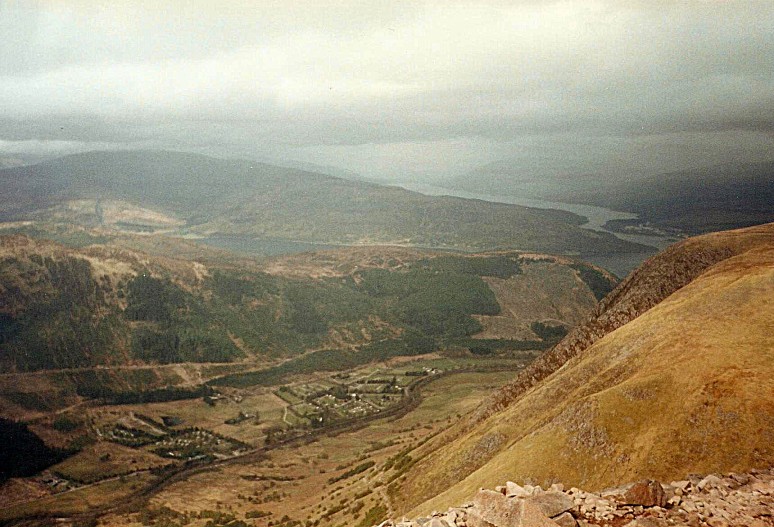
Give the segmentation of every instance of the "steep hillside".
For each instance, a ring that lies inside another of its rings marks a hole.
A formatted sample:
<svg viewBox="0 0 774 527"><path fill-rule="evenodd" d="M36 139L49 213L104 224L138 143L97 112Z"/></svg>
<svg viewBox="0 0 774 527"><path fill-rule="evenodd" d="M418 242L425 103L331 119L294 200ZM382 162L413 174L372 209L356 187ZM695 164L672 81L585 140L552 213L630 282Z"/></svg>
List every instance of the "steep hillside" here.
<svg viewBox="0 0 774 527"><path fill-rule="evenodd" d="M100 225L126 231L182 233L204 235L228 235L342 244L391 244L483 250L503 248L574 254L633 252L643 248L610 235L578 228L583 219L571 213L448 197L430 197L401 189L246 161L216 159L197 155L167 152L125 151L78 154L31 166L0 170L0 192L5 198L0 206L0 217L9 220L47 220L95 226Z"/></svg>
<svg viewBox="0 0 774 527"><path fill-rule="evenodd" d="M687 473L738 470L770 465L774 459L774 401L770 398L774 390L774 310L770 304L774 285L774 223L737 231L721 232L687 240L650 259L602 302L589 322L573 331L561 344L531 365L508 386L479 408L463 425L439 437L413 456L420 459L394 491L405 511L426 501L418 510L439 508L462 501L480 487L490 487L504 479L545 484L555 481L598 488L644 477L669 480ZM449 489L436 497L433 489Z"/></svg>

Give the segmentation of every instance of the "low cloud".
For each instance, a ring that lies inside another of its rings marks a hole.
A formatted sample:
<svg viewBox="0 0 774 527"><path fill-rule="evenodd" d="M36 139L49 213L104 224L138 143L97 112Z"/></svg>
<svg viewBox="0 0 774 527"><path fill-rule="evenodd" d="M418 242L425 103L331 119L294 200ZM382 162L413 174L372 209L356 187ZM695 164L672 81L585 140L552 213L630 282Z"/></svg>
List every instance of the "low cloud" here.
<svg viewBox="0 0 774 527"><path fill-rule="evenodd" d="M752 131L757 145L772 133L774 107L774 2L613 2L570 0L557 2L394 3L378 9L359 3L223 3L220 8L181 12L182 4L113 4L99 9L86 4L4 4L0 9L0 28L6 40L0 50L0 139L154 144L238 154L296 155L317 162L332 159L362 172L369 170L369 158L392 161L383 163L415 173L449 170L449 158L471 165L505 154L512 144L523 144L528 137L621 137L635 145L639 136L684 133L684 137L730 131Z"/></svg>

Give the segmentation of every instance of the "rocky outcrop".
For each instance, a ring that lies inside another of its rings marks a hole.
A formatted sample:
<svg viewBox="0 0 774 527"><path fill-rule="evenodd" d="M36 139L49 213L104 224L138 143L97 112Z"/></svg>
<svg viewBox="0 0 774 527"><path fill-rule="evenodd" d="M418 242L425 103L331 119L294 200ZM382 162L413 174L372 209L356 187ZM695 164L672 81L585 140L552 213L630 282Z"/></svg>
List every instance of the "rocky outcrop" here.
<svg viewBox="0 0 774 527"><path fill-rule="evenodd" d="M558 483L547 489L509 482L493 490L480 490L471 503L414 520L384 521L379 527L582 527L596 526L617 527L664 527L671 526L710 527L761 527L774 526L774 468L768 470L745 473L712 474L701 477L693 475L685 479L666 484L651 480L643 481L595 493L573 488L566 490Z"/></svg>

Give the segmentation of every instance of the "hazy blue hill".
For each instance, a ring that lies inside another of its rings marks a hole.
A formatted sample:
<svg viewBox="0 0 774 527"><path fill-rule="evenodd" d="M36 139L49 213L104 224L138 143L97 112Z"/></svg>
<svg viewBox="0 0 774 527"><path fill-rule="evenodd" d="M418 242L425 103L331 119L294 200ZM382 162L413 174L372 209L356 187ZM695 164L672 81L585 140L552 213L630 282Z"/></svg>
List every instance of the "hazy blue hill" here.
<svg viewBox="0 0 774 527"><path fill-rule="evenodd" d="M570 213L448 197L430 197L402 189L243 160L226 160L191 154L153 151L107 151L73 155L32 166L0 170L0 192L7 197L0 206L0 217L7 219L52 219L52 210L59 207L56 221L64 221L61 212L68 201L105 199L127 202L135 206L172 215L186 224L180 231L202 234L238 235L328 243L387 243L472 249L512 248L555 253L597 253L636 252L640 247L607 235L581 229L582 218Z"/></svg>
<svg viewBox="0 0 774 527"><path fill-rule="evenodd" d="M451 187L473 192L491 194L501 194L534 198L545 198L559 191L593 190L606 183L604 177L596 175L593 166L574 163L572 159L564 160L538 158L533 160L517 159L500 159L473 169L461 175L452 178L445 183Z"/></svg>
<svg viewBox="0 0 774 527"><path fill-rule="evenodd" d="M267 190L283 180L301 177L302 172L248 161L219 159L193 154L163 151L99 151L67 156L35 165L0 171L0 180L3 186L16 190L20 196L34 203L55 202L61 199L96 198L126 199L145 205L154 205L192 212L194 208L202 206L211 207L216 205L212 200L220 201L236 196L248 189L255 191ZM303 173L304 177L313 178L315 174Z"/></svg>
<svg viewBox="0 0 774 527"><path fill-rule="evenodd" d="M639 214L643 220L662 227L673 228L692 233L699 233L743 227L774 221L774 162L738 163L646 174L642 170L612 175L606 175L590 166L561 167L550 170L538 163L516 165L514 161L503 160L483 166L450 182L454 187L474 192L501 193L572 203L586 204ZM616 221L610 227L620 228L641 222ZM652 172L660 167L651 167Z"/></svg>
<svg viewBox="0 0 774 527"><path fill-rule="evenodd" d="M636 181L615 183L592 191L565 193L559 196L564 200L593 204L638 213L644 219L662 226L677 228L693 233L697 233L736 228L774 221L774 162L746 164L729 164L650 176Z"/></svg>

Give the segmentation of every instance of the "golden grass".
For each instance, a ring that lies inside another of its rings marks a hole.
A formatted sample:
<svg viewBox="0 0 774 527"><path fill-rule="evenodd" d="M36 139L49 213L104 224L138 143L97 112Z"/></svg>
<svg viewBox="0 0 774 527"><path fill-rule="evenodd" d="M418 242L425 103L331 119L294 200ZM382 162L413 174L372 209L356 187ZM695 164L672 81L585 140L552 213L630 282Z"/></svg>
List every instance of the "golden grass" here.
<svg viewBox="0 0 774 527"><path fill-rule="evenodd" d="M509 479L545 484L555 480L587 488L599 488L645 477L667 480L682 477L687 473L742 470L774 463L774 306L774 247L757 247L720 263L640 317L610 333L500 413L494 415L454 443L433 453L413 471L401 492L411 516L460 503L481 487L492 487ZM481 449L482 438L498 433L509 439L492 452L482 454L488 462L478 469L471 461ZM421 501L444 489L439 495L420 505Z"/></svg>

